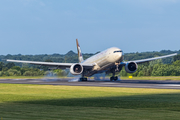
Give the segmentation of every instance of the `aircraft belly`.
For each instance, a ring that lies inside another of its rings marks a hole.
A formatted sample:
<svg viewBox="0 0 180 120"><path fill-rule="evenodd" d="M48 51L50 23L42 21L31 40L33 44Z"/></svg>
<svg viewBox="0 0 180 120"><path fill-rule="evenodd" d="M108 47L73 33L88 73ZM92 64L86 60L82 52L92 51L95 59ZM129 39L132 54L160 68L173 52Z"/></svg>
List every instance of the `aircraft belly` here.
<svg viewBox="0 0 180 120"><path fill-rule="evenodd" d="M89 77L90 76L95 75L93 74L104 72L102 71L107 71L110 67L114 65L114 63L105 62L103 65L104 66L102 66L97 70L87 71L85 74L85 76Z"/></svg>

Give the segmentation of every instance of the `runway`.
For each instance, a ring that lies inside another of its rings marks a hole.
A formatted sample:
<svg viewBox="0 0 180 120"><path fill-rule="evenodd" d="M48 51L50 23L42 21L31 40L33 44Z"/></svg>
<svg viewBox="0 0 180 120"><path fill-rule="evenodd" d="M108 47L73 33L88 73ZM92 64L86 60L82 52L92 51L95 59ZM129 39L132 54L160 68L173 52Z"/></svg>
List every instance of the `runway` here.
<svg viewBox="0 0 180 120"><path fill-rule="evenodd" d="M21 84L31 84L48 85L59 85L76 86L89 86L106 87L118 87L135 88L147 88L164 89L180 89L180 81L162 80L121 80L117 81L101 80L91 80L83 82L82 81L80 82L74 80L68 79L0 79L0 83L4 83Z"/></svg>

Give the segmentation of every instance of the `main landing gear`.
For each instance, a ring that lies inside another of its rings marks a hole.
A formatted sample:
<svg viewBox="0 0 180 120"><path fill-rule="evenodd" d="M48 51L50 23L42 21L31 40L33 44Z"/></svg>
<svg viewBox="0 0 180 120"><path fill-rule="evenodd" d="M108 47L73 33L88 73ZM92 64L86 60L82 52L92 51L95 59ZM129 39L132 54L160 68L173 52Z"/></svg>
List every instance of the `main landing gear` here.
<svg viewBox="0 0 180 120"><path fill-rule="evenodd" d="M118 80L118 76L112 76L114 77L110 77L110 81L114 81L113 80L115 81Z"/></svg>
<svg viewBox="0 0 180 120"><path fill-rule="evenodd" d="M112 75L114 76L110 77L110 81L114 81L113 80L115 81L118 80L118 76L115 76L115 71L116 73L115 69L112 73L114 74Z"/></svg>
<svg viewBox="0 0 180 120"><path fill-rule="evenodd" d="M78 80L83 81L87 81L87 78L82 77Z"/></svg>
<svg viewBox="0 0 180 120"><path fill-rule="evenodd" d="M88 78L84 77L84 73L83 72L81 78L79 78L79 81L87 81L87 79Z"/></svg>

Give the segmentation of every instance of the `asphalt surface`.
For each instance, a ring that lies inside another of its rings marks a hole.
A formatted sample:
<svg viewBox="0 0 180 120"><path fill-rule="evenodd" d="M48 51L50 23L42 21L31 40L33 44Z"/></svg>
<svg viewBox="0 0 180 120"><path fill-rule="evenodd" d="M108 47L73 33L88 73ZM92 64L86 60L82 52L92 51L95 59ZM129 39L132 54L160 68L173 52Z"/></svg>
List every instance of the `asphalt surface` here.
<svg viewBox="0 0 180 120"><path fill-rule="evenodd" d="M107 87L118 87L135 88L148 88L165 89L180 89L180 79L179 81L165 80L121 80L117 81L103 80L96 80L82 81L77 81L77 79L48 79L44 78L46 79L0 79L0 83L5 83L22 84L32 84L49 85L59 85L76 86L90 86Z"/></svg>

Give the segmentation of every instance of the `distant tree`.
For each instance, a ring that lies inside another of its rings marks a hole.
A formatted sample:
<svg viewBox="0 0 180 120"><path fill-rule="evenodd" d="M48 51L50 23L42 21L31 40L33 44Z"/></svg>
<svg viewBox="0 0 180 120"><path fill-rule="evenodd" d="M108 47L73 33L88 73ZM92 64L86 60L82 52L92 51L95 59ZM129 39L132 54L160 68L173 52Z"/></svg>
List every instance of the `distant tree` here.
<svg viewBox="0 0 180 120"><path fill-rule="evenodd" d="M15 64L11 62L8 63L4 66L7 67L9 69L15 66Z"/></svg>
<svg viewBox="0 0 180 120"><path fill-rule="evenodd" d="M27 67L23 67L23 69L22 67L20 71L21 73L22 76L27 70L28 72L29 68Z"/></svg>
<svg viewBox="0 0 180 120"><path fill-rule="evenodd" d="M33 73L31 71L27 71L22 75L27 76L33 76Z"/></svg>
<svg viewBox="0 0 180 120"><path fill-rule="evenodd" d="M179 54L175 56L174 57L174 61L180 60L180 54Z"/></svg>
<svg viewBox="0 0 180 120"><path fill-rule="evenodd" d="M9 74L9 76L20 76L21 74L21 72L15 69L10 69L7 71Z"/></svg>
<svg viewBox="0 0 180 120"><path fill-rule="evenodd" d="M3 67L2 70L3 71L7 71L9 69L7 67Z"/></svg>
<svg viewBox="0 0 180 120"><path fill-rule="evenodd" d="M173 62L173 65L178 66L180 66L180 60L175 60L177 61Z"/></svg>
<svg viewBox="0 0 180 120"><path fill-rule="evenodd" d="M0 62L0 70L1 72L4 66L4 63L2 62Z"/></svg>
<svg viewBox="0 0 180 120"><path fill-rule="evenodd" d="M20 71L22 69L18 66L14 66L10 69L16 69L14 70Z"/></svg>
<svg viewBox="0 0 180 120"><path fill-rule="evenodd" d="M48 59L46 60L44 61L46 62L54 62L52 60Z"/></svg>
<svg viewBox="0 0 180 120"><path fill-rule="evenodd" d="M70 52L69 50L69 52L64 55L66 56L70 56L70 57L78 55L71 50Z"/></svg>

